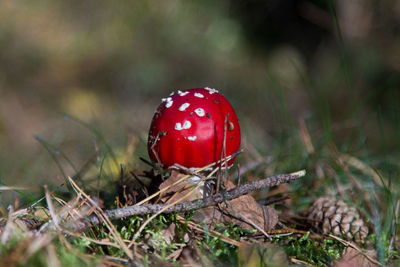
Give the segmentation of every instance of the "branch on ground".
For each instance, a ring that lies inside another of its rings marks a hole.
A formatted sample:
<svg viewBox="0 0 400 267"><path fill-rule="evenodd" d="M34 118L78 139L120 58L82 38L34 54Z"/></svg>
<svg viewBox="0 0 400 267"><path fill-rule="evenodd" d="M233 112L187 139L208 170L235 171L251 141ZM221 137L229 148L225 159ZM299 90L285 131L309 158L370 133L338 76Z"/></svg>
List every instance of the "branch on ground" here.
<svg viewBox="0 0 400 267"><path fill-rule="evenodd" d="M203 208L216 205L225 201L228 201L257 190L282 184L295 180L305 175L305 169L297 172L289 174L281 174L265 178L261 180L249 182L234 188L230 190L213 195L208 198L178 203L166 209L161 213L165 214L175 212L184 212ZM135 205L117 209L105 210L104 213L108 218L112 220L125 218L139 215L154 214L165 208L167 204L144 204L140 205ZM86 218L82 218L78 221L73 222L68 228L75 231L83 231L92 225L99 225L102 221L97 215L93 214Z"/></svg>

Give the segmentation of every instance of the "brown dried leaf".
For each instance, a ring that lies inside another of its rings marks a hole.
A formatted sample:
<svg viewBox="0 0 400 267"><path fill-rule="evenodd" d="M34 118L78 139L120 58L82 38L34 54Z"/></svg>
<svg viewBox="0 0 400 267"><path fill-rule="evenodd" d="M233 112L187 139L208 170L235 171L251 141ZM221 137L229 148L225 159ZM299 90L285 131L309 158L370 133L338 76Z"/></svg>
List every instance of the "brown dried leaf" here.
<svg viewBox="0 0 400 267"><path fill-rule="evenodd" d="M250 195L243 195L238 198L233 200L229 202L229 206L227 207L227 211L234 216L242 220L232 219L232 221L238 225L243 228L254 228L251 223L249 224L248 220L250 220L254 223L261 228L265 230L269 230L273 229L278 222L278 216L276 212L273 208L269 207L263 207L257 203L255 199ZM228 181L226 185L228 190L234 188L235 186L232 182Z"/></svg>
<svg viewBox="0 0 400 267"><path fill-rule="evenodd" d="M166 229L161 230L161 232L164 237L165 242L168 244L169 244L173 243L175 236L175 231L176 225L174 224L170 224L168 228Z"/></svg>
<svg viewBox="0 0 400 267"><path fill-rule="evenodd" d="M169 260L174 259L175 260L182 254L183 248L179 248L179 249L175 251L166 257L166 260Z"/></svg>
<svg viewBox="0 0 400 267"><path fill-rule="evenodd" d="M355 249L350 247L348 247L345 251L341 258L334 263L334 267L374 267L378 266L370 261L367 257ZM374 259L376 255L376 251L372 250L366 253L367 255L373 257Z"/></svg>
<svg viewBox="0 0 400 267"><path fill-rule="evenodd" d="M274 229L278 222L279 218L277 211L273 208L269 206L265 206L263 207L264 213L263 212L264 218L264 230L269 230Z"/></svg>
<svg viewBox="0 0 400 267"><path fill-rule="evenodd" d="M204 222L210 225L217 223L234 223L243 228L249 228L254 229L252 222L264 230L270 230L274 228L278 222L278 215L275 209L267 206L265 207L259 205L253 197L249 195L244 195L228 202L228 206L224 203L221 204L222 211L216 207L209 207L201 210L195 213L194 220L198 222ZM226 184L227 190L234 188L235 186L232 182L228 181ZM250 219L252 223L248 223Z"/></svg>
<svg viewBox="0 0 400 267"><path fill-rule="evenodd" d="M198 223L204 223L210 226L212 226L218 223L224 223L225 221L224 217L225 217L217 207L211 206L212 207L207 207L200 210L198 210L194 212L193 221L197 222Z"/></svg>
<svg viewBox="0 0 400 267"><path fill-rule="evenodd" d="M161 199L163 202L167 203L171 203L179 199L190 192L191 191L193 191L191 195L187 196L185 200L183 201L191 201L202 197L199 191L200 190L193 190L195 184L188 182L184 181L172 187L162 194ZM172 170L170 177L162 183L161 184L159 188L161 190L171 185L186 176L186 174L183 174L178 171L174 170Z"/></svg>
<svg viewBox="0 0 400 267"><path fill-rule="evenodd" d="M254 229L253 223L265 231L273 229L278 222L278 215L274 208L267 206L264 207L258 204L256 200L250 195L244 195L228 202L228 207L225 202L218 207L207 207L195 212L193 220L197 222L204 222L209 225L213 225L217 223L234 223L243 228L249 228ZM184 201L191 201L202 197L199 190L193 190L193 184L185 182L182 182L172 187L164 193L160 200L170 203L179 199L191 191L193 191ZM173 170L170 177L160 185L160 190L165 188L171 185L186 175L174 170ZM229 180L226 184L226 189L229 190L236 186L231 182Z"/></svg>

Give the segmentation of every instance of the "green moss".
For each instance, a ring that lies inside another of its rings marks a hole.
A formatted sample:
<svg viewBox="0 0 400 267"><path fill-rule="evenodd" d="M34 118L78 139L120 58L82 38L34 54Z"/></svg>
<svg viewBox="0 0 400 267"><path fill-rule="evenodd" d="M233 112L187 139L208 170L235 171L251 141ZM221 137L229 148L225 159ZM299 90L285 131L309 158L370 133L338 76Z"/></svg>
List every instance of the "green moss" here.
<svg viewBox="0 0 400 267"><path fill-rule="evenodd" d="M284 248L288 255L317 266L330 266L334 260L340 258L342 251L343 253L344 246L340 243L334 240L326 239L322 241L309 238L311 237L309 232L301 237L292 236L278 237L274 237L274 242L280 244Z"/></svg>

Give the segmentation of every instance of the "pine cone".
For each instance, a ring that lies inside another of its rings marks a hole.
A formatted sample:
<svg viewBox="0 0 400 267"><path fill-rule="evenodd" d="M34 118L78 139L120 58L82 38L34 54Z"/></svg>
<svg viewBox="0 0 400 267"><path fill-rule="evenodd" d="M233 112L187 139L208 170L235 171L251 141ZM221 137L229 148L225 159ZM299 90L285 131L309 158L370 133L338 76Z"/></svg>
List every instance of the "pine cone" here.
<svg viewBox="0 0 400 267"><path fill-rule="evenodd" d="M308 220L311 221L313 227L319 232L326 234L332 233L337 236L344 235L345 239L349 240L353 240L358 243L363 243L369 231L366 225L355 208L349 206L343 201L330 196L324 196L315 200L308 210Z"/></svg>

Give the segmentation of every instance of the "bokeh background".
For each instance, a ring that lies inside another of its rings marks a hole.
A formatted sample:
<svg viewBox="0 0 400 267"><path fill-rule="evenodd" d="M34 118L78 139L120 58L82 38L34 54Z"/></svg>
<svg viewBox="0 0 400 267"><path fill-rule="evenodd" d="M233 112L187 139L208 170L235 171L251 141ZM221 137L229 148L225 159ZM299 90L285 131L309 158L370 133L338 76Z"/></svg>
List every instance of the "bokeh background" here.
<svg viewBox="0 0 400 267"><path fill-rule="evenodd" d="M103 154L104 146L111 146L118 163L124 163L127 168L139 169L143 166L138 157L147 157L146 147L147 133L153 113L163 97L175 90L207 86L219 89L230 101L237 111L242 127L244 149L263 156L282 155L278 160L285 161L299 149L294 140L298 135L299 125L306 125L316 146L333 141L341 151L367 157L372 163L376 157L398 165L400 137L400 2L396 0L377 1L367 0L341 0L333 1L305 0L247 0L196 1L180 0L116 1L52 1L48 0L32 1L1 0L0 7L0 176L3 185L39 188L46 183L58 187L65 181L57 163L62 166L66 175L73 175L76 171L92 161L92 176L99 175L99 161L111 159ZM97 135L81 122L87 123L98 131ZM118 173L118 166L103 170ZM64 112L77 119L65 117ZM3 201L8 199L3 192ZM305 162L298 162L300 168Z"/></svg>

